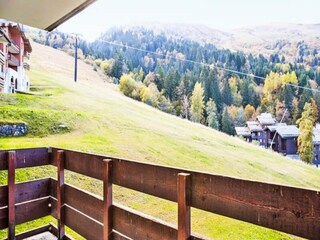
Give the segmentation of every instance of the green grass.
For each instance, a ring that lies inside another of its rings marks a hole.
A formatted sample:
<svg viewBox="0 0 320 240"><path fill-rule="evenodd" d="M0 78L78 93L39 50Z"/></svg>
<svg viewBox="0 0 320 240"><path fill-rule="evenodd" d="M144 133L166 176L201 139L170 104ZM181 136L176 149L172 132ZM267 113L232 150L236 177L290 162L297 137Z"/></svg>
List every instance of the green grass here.
<svg viewBox="0 0 320 240"><path fill-rule="evenodd" d="M320 171L315 168L301 162L294 161L277 154L208 128L161 112L144 104L125 97L112 85L103 83L87 65L79 65L79 83L74 83L72 79L72 63L68 56L54 50L34 45L34 59L40 59L41 54L43 61L34 60L30 74L32 89L36 91L36 95L0 95L0 109L10 108L15 115L13 119L25 121L29 124L40 125L44 124L45 134L15 138L0 138L0 149L46 146L53 146L73 149L132 159L144 162L155 163L247 179L315 189L320 189ZM290 235L201 211L192 209L192 231L217 239L294 239ZM176 224L177 220L176 204L140 193L123 188L115 187L113 192L115 201L171 223ZM102 187L101 182L72 173L68 172L66 178L69 183L102 196ZM18 172L17 179L21 181L40 177L55 176L55 171L50 168L39 168ZM69 132L58 133L54 131L49 131L54 124L60 122L72 126ZM0 183L5 185L6 179L3 171L0 175ZM44 60L60 58L54 65ZM29 115L31 111L36 115L34 123ZM38 117L44 113L44 119ZM7 118L13 118L6 114Z"/></svg>

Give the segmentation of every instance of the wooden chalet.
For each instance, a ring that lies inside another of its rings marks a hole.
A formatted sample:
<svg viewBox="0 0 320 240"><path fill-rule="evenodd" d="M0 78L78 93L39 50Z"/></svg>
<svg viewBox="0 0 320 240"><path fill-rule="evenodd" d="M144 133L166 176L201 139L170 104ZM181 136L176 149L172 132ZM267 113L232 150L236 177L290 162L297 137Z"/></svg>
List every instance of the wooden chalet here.
<svg viewBox="0 0 320 240"><path fill-rule="evenodd" d="M270 113L262 113L261 115L257 116L257 119L256 119L262 128L264 130L259 134L261 135L261 139L262 141L260 145L267 146L268 142L267 133L267 128L268 126L272 126L276 124L276 122L275 120Z"/></svg>
<svg viewBox="0 0 320 240"><path fill-rule="evenodd" d="M293 154L297 154L297 139L299 135L299 130L296 125L277 125L279 126L275 126L275 135L276 142L274 150L285 155Z"/></svg>
<svg viewBox="0 0 320 240"><path fill-rule="evenodd" d="M261 126L258 121L247 121L246 123L248 128L251 133L251 139L259 142L259 145L263 145L263 130Z"/></svg>
<svg viewBox="0 0 320 240"><path fill-rule="evenodd" d="M276 128L280 126L286 126L286 123L280 123L282 124L278 124L270 126L266 126L265 131L265 139L266 137L265 146L267 148L271 148L276 151L278 143L278 141L277 143L278 138L276 138Z"/></svg>
<svg viewBox="0 0 320 240"><path fill-rule="evenodd" d="M273 116L269 113L263 113L257 117L255 121L247 121L246 123L246 127L237 127L235 128L236 132L237 135L245 138L247 142L248 141L250 142L253 140L258 141L260 146L266 146L267 144L266 127L269 126L275 125L276 121L271 117Z"/></svg>
<svg viewBox="0 0 320 240"><path fill-rule="evenodd" d="M24 32L22 27L18 24L9 22L5 20L0 20L0 38L6 41L0 41L0 92L9 93L15 93L16 91L29 92L30 82L29 78L26 73L26 70L30 70L30 66L25 60L29 58L29 54L33 51L29 40L26 36Z"/></svg>
<svg viewBox="0 0 320 240"><path fill-rule="evenodd" d="M236 134L241 137L243 137L246 141L251 142L252 142L252 138L251 133L248 127L235 127Z"/></svg>

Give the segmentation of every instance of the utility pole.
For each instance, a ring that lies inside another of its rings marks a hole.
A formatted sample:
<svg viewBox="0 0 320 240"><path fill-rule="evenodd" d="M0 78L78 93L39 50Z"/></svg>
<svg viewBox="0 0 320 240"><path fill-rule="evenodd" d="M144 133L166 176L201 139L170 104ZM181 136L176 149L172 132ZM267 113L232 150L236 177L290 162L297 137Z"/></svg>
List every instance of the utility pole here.
<svg viewBox="0 0 320 240"><path fill-rule="evenodd" d="M77 82L77 57L78 53L77 55L78 47L78 37L76 34L75 49L75 55L74 53L75 59L74 74L74 82Z"/></svg>

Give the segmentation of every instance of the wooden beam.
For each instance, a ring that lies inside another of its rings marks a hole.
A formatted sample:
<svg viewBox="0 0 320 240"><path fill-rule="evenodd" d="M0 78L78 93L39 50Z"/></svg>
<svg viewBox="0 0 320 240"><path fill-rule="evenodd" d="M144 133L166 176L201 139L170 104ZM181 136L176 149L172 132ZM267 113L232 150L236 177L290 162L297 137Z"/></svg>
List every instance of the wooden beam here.
<svg viewBox="0 0 320 240"><path fill-rule="evenodd" d="M15 204L24 202L39 198L45 197L50 195L50 187L51 181L50 177L45 179L41 179L30 181L15 184L16 191L15 192ZM8 186L1 186L0 189L0 208L8 205Z"/></svg>
<svg viewBox="0 0 320 240"><path fill-rule="evenodd" d="M73 208L67 205L64 206L65 210L65 221L66 225L82 236L87 239L94 240L101 240L103 236L103 224L96 221Z"/></svg>
<svg viewBox="0 0 320 240"><path fill-rule="evenodd" d="M43 197L45 198L40 198L18 204L16 204L16 224L20 224L40 218L47 216L51 214L51 207L48 205L52 202L50 202L50 197ZM3 229L8 228L8 207L4 207L0 208L0 230Z"/></svg>
<svg viewBox="0 0 320 240"><path fill-rule="evenodd" d="M64 200L65 202L64 193L64 179L65 159L65 155L63 150L59 150L56 155L58 168L57 166L57 176L58 179L57 184L57 209L58 229L58 234L57 238L60 240L64 239L65 234L64 215Z"/></svg>
<svg viewBox="0 0 320 240"><path fill-rule="evenodd" d="M103 235L103 240L107 240L111 239L112 235L112 230L113 226L112 221L112 160L106 158L103 162L103 169L104 167L103 176L103 199L104 197L103 204L103 208L104 212L103 221L104 226Z"/></svg>
<svg viewBox="0 0 320 240"><path fill-rule="evenodd" d="M21 149L9 150L11 151L15 151L16 153L16 168L22 168L38 166L48 165L50 164L49 157L48 148L31 148L29 149ZM0 150L0 170L7 170L8 168L7 154L8 150Z"/></svg>
<svg viewBox="0 0 320 240"><path fill-rule="evenodd" d="M183 173L179 173L177 178L178 184L177 190L178 208L178 240L189 240L191 236L190 214L190 182L190 174Z"/></svg>
<svg viewBox="0 0 320 240"><path fill-rule="evenodd" d="M15 239L15 227L16 223L15 208L15 179L16 159L16 152L14 151L9 151L8 154L8 239L11 240Z"/></svg>

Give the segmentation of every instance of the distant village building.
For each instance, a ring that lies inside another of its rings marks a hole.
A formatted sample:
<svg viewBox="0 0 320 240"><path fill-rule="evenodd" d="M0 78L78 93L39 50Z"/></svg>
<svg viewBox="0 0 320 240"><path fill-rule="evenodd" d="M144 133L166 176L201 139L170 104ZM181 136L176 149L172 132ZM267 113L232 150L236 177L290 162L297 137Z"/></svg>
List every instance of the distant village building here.
<svg viewBox="0 0 320 240"><path fill-rule="evenodd" d="M297 154L297 139L299 135L299 129L294 125L279 125L275 127L276 134L276 146L275 151L276 151L285 155L288 155Z"/></svg>
<svg viewBox="0 0 320 240"><path fill-rule="evenodd" d="M18 91L28 92L30 87L30 82L29 78L26 74L26 70L30 69L29 65L26 61L26 59L29 59L29 55L32 51L31 45L29 40L26 36L23 30L20 25L6 21L0 19L0 92L9 93L14 93Z"/></svg>
<svg viewBox="0 0 320 240"><path fill-rule="evenodd" d="M246 127L235 127L236 133L237 135L242 137L246 139L247 141L251 142L252 140L257 141L258 141L260 146L266 146L267 142L266 131L266 127L272 125L273 125L277 122L272 118L272 115L268 113L262 113L261 115L257 116L256 120L252 121L247 121L246 123Z"/></svg>
<svg viewBox="0 0 320 240"><path fill-rule="evenodd" d="M251 139L259 142L260 145L263 145L263 130L260 124L256 121L247 121L246 123L248 128L251 133Z"/></svg>
<svg viewBox="0 0 320 240"><path fill-rule="evenodd" d="M275 152L277 148L278 150L278 138L276 138L276 128L279 126L286 126L286 123L276 123L276 124L271 126L267 126L265 129L266 141L265 147L273 149Z"/></svg>
<svg viewBox="0 0 320 240"><path fill-rule="evenodd" d="M243 137L246 141L251 142L252 142L252 136L250 131L248 127L235 127L236 134L239 136Z"/></svg>
<svg viewBox="0 0 320 240"><path fill-rule="evenodd" d="M269 148L284 155L297 155L297 142L299 134L299 128L295 125L288 125L285 123L278 123L273 119L271 114L267 113L263 113L257 117L255 121L247 121L245 127L235 127L236 134L246 139L246 141L250 142L254 140L259 142L259 145L264 147ZM313 130L313 142L315 150L314 151L313 164L320 165L320 125L317 125Z"/></svg>

